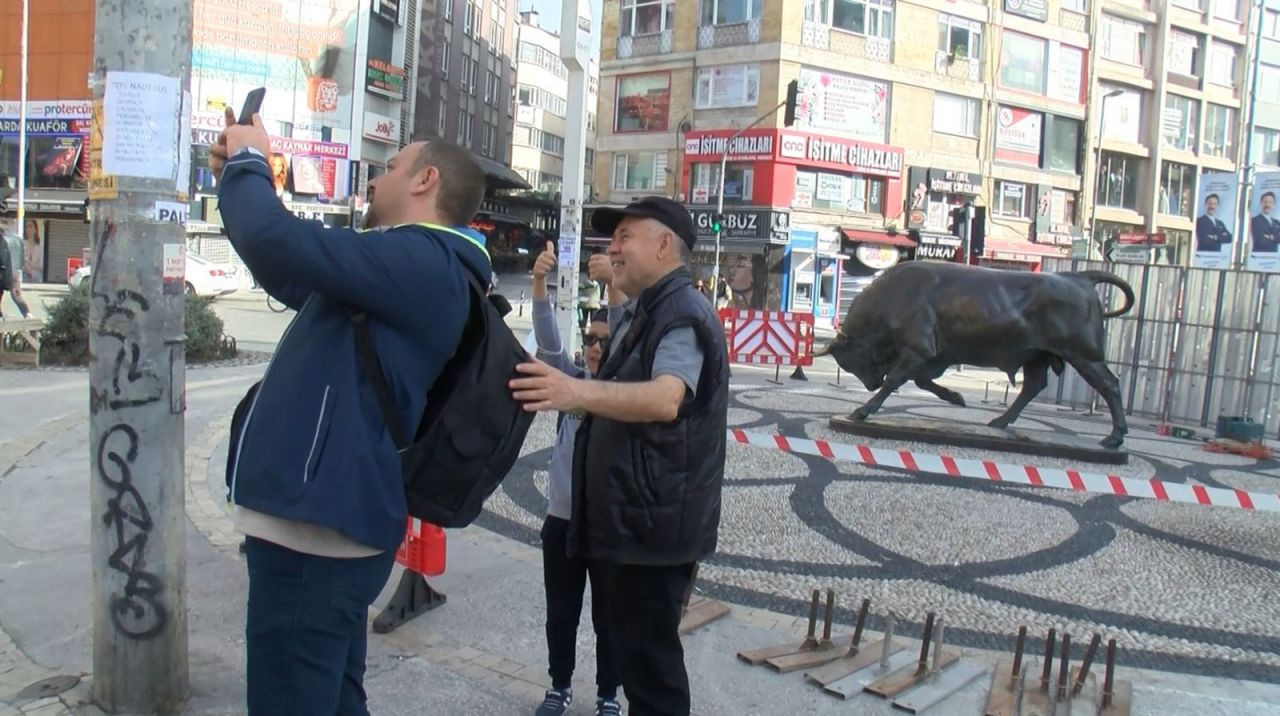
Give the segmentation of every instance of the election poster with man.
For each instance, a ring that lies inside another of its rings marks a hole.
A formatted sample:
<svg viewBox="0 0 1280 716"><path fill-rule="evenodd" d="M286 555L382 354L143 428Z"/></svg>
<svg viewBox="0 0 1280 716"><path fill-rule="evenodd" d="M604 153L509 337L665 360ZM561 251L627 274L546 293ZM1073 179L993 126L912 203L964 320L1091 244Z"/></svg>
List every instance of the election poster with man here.
<svg viewBox="0 0 1280 716"><path fill-rule="evenodd" d="M1249 215L1246 225L1249 251L1246 268L1253 271L1280 272L1280 210L1277 206L1277 198L1280 194L1280 171L1256 173L1249 209Z"/></svg>
<svg viewBox="0 0 1280 716"><path fill-rule="evenodd" d="M1231 267L1238 181L1236 174L1231 172L1206 172L1201 177L1197 206L1197 216L1195 228L1195 249L1193 265L1198 268L1208 268L1227 269Z"/></svg>

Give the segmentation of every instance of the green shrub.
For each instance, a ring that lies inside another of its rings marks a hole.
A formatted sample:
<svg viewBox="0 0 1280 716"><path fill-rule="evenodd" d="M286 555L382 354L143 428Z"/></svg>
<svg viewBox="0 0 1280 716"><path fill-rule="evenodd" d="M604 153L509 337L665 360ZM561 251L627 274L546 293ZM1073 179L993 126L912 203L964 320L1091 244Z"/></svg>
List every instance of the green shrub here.
<svg viewBox="0 0 1280 716"><path fill-rule="evenodd" d="M51 308L42 335L41 359L43 363L57 365L87 365L90 360L88 331L90 298L87 284L81 287L74 287ZM233 358L236 354L236 350L224 342L224 324L212 308L210 301L188 294L185 298L186 354L187 362L198 363Z"/></svg>

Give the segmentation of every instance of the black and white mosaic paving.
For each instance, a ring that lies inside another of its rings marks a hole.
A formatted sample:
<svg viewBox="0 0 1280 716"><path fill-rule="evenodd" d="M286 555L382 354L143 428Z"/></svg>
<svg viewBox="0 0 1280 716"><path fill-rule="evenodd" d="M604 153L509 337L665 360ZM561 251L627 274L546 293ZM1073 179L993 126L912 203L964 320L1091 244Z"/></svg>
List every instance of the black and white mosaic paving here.
<svg viewBox="0 0 1280 716"><path fill-rule="evenodd" d="M803 616L812 588L834 588L840 597L839 624L847 624L862 598L873 599L873 629L888 609L911 622L916 634L927 610L946 616L948 641L974 647L1009 649L1019 624L1040 635L1052 626L1083 643L1095 631L1119 641L1122 663L1135 666L1280 683L1280 514L1177 504L959 479L790 454L730 443L728 450L719 552L702 565L698 586L704 594L731 602ZM753 431L1002 461L1267 492L1280 492L1280 463L1205 452L1197 442L1159 436L1144 421L1132 420L1129 465L1101 467L1051 459L931 445L869 441L829 430L829 417L849 412L867 397L866 393L816 384L769 385L749 378L734 381L729 425ZM546 471L555 420L539 417L516 469L489 503L480 525L535 545L545 510ZM950 407L920 392L893 397L882 412L981 424L1004 409L973 395L969 408ZM1110 429L1106 418L1037 404L1028 408L1018 426L1098 439Z"/></svg>

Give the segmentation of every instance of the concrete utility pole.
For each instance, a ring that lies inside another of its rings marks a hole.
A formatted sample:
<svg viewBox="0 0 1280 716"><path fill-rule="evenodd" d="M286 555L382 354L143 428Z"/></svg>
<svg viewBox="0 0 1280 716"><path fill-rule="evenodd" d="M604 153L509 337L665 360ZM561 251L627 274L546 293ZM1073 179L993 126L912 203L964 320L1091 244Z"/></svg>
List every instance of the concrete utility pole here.
<svg viewBox="0 0 1280 716"><path fill-rule="evenodd" d="M190 100L183 101L190 84L192 9L190 0L99 0L95 3L94 122L91 152L90 198L94 200L92 228L93 262L90 317L90 410L91 414L90 483L94 703L108 712L149 712L174 710L186 699L189 690L187 637L184 487L185 335L184 323L185 201L190 145Z"/></svg>
<svg viewBox="0 0 1280 716"><path fill-rule="evenodd" d="M26 130L27 112L29 45L29 9L30 0L23 0L22 7L20 90L18 147L17 204L16 216L18 234L26 240L25 213L25 197L27 134ZM17 270L22 270L20 265Z"/></svg>
<svg viewBox="0 0 1280 716"><path fill-rule="evenodd" d="M1244 271L1249 261L1249 200L1257 171L1252 162L1253 139L1256 126L1257 96L1265 14L1262 0L1251 2L1251 19L1256 21L1250 61L1249 77L1247 81L1247 119L1244 126L1244 136L1240 142L1241 158L1237 164L1242 168L1236 221L1233 227L1235 240L1233 246L1231 268Z"/></svg>
<svg viewBox="0 0 1280 716"><path fill-rule="evenodd" d="M593 25L589 0L565 0L561 12L561 58L568 70L568 90L560 230L557 247L558 263L556 301L556 318L563 348L570 357L580 343L577 303L583 215L588 83L588 70L592 55Z"/></svg>

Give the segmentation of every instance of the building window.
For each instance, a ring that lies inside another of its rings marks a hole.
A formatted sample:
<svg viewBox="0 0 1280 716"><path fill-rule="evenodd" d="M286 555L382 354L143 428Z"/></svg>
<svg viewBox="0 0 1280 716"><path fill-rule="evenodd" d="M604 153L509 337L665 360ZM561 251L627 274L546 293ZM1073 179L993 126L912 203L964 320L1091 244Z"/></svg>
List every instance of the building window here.
<svg viewBox="0 0 1280 716"><path fill-rule="evenodd" d="M522 84L517 86L518 100L519 104L531 106L542 109L562 118L567 115L567 104L566 100L542 88L529 85Z"/></svg>
<svg viewBox="0 0 1280 716"><path fill-rule="evenodd" d="M1169 48L1167 60L1167 71L1173 73L1190 77L1199 77L1201 45L1202 38L1198 35L1173 30L1170 34Z"/></svg>
<svg viewBox="0 0 1280 716"><path fill-rule="evenodd" d="M1005 181L996 181L996 204L994 208L994 214L1004 217L1023 219L1030 218L1029 208L1027 198L1027 185L1022 183Z"/></svg>
<svg viewBox="0 0 1280 716"><path fill-rule="evenodd" d="M893 35L893 0L805 0L805 20L825 25L856 34L891 39Z"/></svg>
<svg viewBox="0 0 1280 716"><path fill-rule="evenodd" d="M1198 12L1202 12L1202 0L1173 0L1174 5L1182 8L1192 10Z"/></svg>
<svg viewBox="0 0 1280 716"><path fill-rule="evenodd" d="M979 106L978 100L970 98L934 92L933 127L934 131L946 134L973 138L977 137Z"/></svg>
<svg viewBox="0 0 1280 716"><path fill-rule="evenodd" d="M469 1L465 10L463 30L464 36L471 36L473 29L473 21L475 17L475 8L474 3Z"/></svg>
<svg viewBox="0 0 1280 716"><path fill-rule="evenodd" d="M981 56L981 26L979 22L959 17L944 14L939 16L939 50L958 59L969 59L978 60Z"/></svg>
<svg viewBox="0 0 1280 716"><path fill-rule="evenodd" d="M496 127L488 123L484 123L484 134L482 142L482 155L492 158L494 156L496 140Z"/></svg>
<svg viewBox="0 0 1280 716"><path fill-rule="evenodd" d="M492 106L497 106L498 94L498 87L499 83L497 74L492 71L488 71L486 79L485 98L485 102Z"/></svg>
<svg viewBox="0 0 1280 716"><path fill-rule="evenodd" d="M750 203L753 195L753 165L749 163L727 163L724 184L726 203ZM700 199L705 195L707 197L705 203L716 203L719 199L720 167L718 163L700 163L693 165L693 181L694 195Z"/></svg>
<svg viewBox="0 0 1280 716"><path fill-rule="evenodd" d="M1101 30L1101 53L1103 58L1113 61L1134 66L1145 66L1146 52L1146 28L1144 24L1103 14Z"/></svg>
<svg viewBox="0 0 1280 716"><path fill-rule="evenodd" d="M1046 69L1046 41L1036 38L1007 31L1002 34L1001 46L1000 83L1003 87L1042 95L1045 89Z"/></svg>
<svg viewBox="0 0 1280 716"><path fill-rule="evenodd" d="M1280 40L1280 11L1267 9L1264 12L1262 35L1263 37L1274 40Z"/></svg>
<svg viewBox="0 0 1280 716"><path fill-rule="evenodd" d="M1219 18L1236 21L1240 20L1239 4L1239 0L1212 0L1213 14Z"/></svg>
<svg viewBox="0 0 1280 716"><path fill-rule="evenodd" d="M442 77L448 78L450 65L451 51L452 50L450 41L446 39L441 44L441 50L442 54L440 62L440 72Z"/></svg>
<svg viewBox="0 0 1280 716"><path fill-rule="evenodd" d="M616 152L613 157L613 189L621 191L652 191L655 187L655 168L657 161L657 152Z"/></svg>
<svg viewBox="0 0 1280 716"><path fill-rule="evenodd" d="M1103 108L1101 112L1102 136L1107 138L1134 144L1139 143L1142 116L1143 94L1141 90L1116 85L1100 84L1098 94L1100 98L1116 90L1120 90L1123 94L1099 100Z"/></svg>
<svg viewBox="0 0 1280 716"><path fill-rule="evenodd" d="M536 65L554 74L561 79L567 78L567 69L558 54L539 45L522 40L519 44L519 61Z"/></svg>
<svg viewBox="0 0 1280 716"><path fill-rule="evenodd" d="M467 34L473 36L476 40L480 39L482 31L483 13L479 4L471 3L469 6L469 17L467 25L468 29Z"/></svg>
<svg viewBox="0 0 1280 716"><path fill-rule="evenodd" d="M1258 164L1273 167L1280 167L1280 131L1262 128L1256 128L1253 133L1253 139L1251 151L1250 164Z"/></svg>
<svg viewBox="0 0 1280 716"><path fill-rule="evenodd" d="M650 132L667 130L670 99L670 73L659 73L619 77L617 83L617 112L615 126L616 132Z"/></svg>
<svg viewBox="0 0 1280 716"><path fill-rule="evenodd" d="M1102 152L1099 168L1096 202L1102 206L1137 210L1137 193L1141 162L1141 158L1110 152Z"/></svg>
<svg viewBox="0 0 1280 716"><path fill-rule="evenodd" d="M1159 209L1161 213L1192 218L1194 207L1194 197L1196 170L1194 166L1165 161L1161 168Z"/></svg>
<svg viewBox="0 0 1280 716"><path fill-rule="evenodd" d="M444 138L445 136L447 121L447 112L448 110L445 96L440 96L437 118L437 129L436 133L437 137Z"/></svg>
<svg viewBox="0 0 1280 716"><path fill-rule="evenodd" d="M884 190L885 184L883 179L855 174L797 171L792 204L793 208L811 208L860 214L884 215Z"/></svg>
<svg viewBox="0 0 1280 716"><path fill-rule="evenodd" d="M476 59L469 60L471 67L468 80L468 90L470 94L475 95L477 90L480 72L479 67L479 61Z"/></svg>
<svg viewBox="0 0 1280 716"><path fill-rule="evenodd" d="M440 4L443 6L442 12L443 18L447 21L451 22L453 18L453 6L454 0L441 0Z"/></svg>
<svg viewBox="0 0 1280 716"><path fill-rule="evenodd" d="M1236 83L1237 46L1214 40L1209 52L1209 63L1206 74L1207 80L1213 84L1225 87L1234 87Z"/></svg>
<svg viewBox="0 0 1280 716"><path fill-rule="evenodd" d="M1209 103L1206 108L1205 125L1202 152L1206 155L1227 158L1234 158L1234 109Z"/></svg>
<svg viewBox="0 0 1280 716"><path fill-rule="evenodd" d="M1165 145L1184 151L1194 152L1197 146L1196 129L1198 122L1198 101L1170 93L1166 97L1166 102L1162 120L1162 140Z"/></svg>
<svg viewBox="0 0 1280 716"><path fill-rule="evenodd" d="M742 23L761 18L762 0L702 0L702 26L723 25Z"/></svg>
<svg viewBox="0 0 1280 716"><path fill-rule="evenodd" d="M1062 0L1061 5L1061 9L1083 14L1088 14L1088 4L1087 0Z"/></svg>
<svg viewBox="0 0 1280 716"><path fill-rule="evenodd" d="M730 65L724 66L700 68L698 72L696 103L697 109L705 109L727 107L754 106L759 102L759 71L757 65Z"/></svg>
<svg viewBox="0 0 1280 716"><path fill-rule="evenodd" d="M1077 196L1075 192L1053 189L1050 194L1050 223L1068 226L1077 225Z"/></svg>
<svg viewBox="0 0 1280 716"><path fill-rule="evenodd" d="M622 0L620 16L619 36L638 36L658 33L672 29L674 24L674 2L670 0Z"/></svg>
<svg viewBox="0 0 1280 716"><path fill-rule="evenodd" d="M1077 174L1079 170L1081 122L1073 119L1052 115L1046 115L1044 150L1042 168L1053 171Z"/></svg>
<svg viewBox="0 0 1280 716"><path fill-rule="evenodd" d="M1280 67L1261 63L1258 68L1257 100L1270 103L1280 103Z"/></svg>

